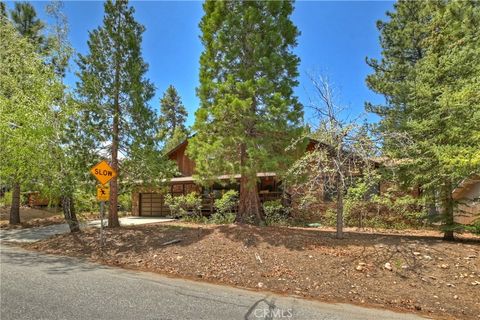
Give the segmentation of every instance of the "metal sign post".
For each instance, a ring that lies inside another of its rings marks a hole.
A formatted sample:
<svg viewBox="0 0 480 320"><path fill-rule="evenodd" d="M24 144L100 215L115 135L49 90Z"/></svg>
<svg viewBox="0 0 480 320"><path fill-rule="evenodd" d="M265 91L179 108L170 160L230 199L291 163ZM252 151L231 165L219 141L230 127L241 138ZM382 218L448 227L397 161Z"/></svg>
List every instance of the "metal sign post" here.
<svg viewBox="0 0 480 320"><path fill-rule="evenodd" d="M100 182L100 185L97 185L97 199L100 203L100 246L101 254L103 254L103 248L105 244L104 227L103 219L104 221L105 202L110 200L110 190L108 185L106 185L111 179L117 176L116 170L115 172L106 161L102 161L92 167L90 171L93 176Z"/></svg>
<svg viewBox="0 0 480 320"><path fill-rule="evenodd" d="M100 227L100 248L102 253L103 253L104 239L104 222L103 224L104 216L104 211L105 203L106 202L102 201L100 203L100 219L101 223Z"/></svg>

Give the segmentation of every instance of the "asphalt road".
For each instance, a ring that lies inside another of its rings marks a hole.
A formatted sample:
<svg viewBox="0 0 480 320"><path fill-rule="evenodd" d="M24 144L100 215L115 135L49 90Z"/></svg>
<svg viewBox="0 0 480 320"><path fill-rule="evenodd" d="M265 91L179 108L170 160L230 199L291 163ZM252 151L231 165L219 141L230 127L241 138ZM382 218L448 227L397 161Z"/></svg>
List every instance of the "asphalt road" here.
<svg viewBox="0 0 480 320"><path fill-rule="evenodd" d="M57 234L61 234L69 232L69 228L67 224L55 224L47 226L33 228L13 229L0 231L0 241L15 242L33 242L44 239ZM161 218L157 217L145 217L130 216L126 217L122 217L118 220L122 226L138 225L173 221L174 219ZM100 220L93 220L81 225L82 229L85 226L100 228ZM107 225L107 220L103 222Z"/></svg>
<svg viewBox="0 0 480 320"><path fill-rule="evenodd" d="M295 319L403 319L421 319L413 315L397 313L342 304L326 304L221 286L170 278L150 273L127 271L122 269L112 268L71 258L29 252L3 242L0 249L0 316L1 320L20 319L150 319Z"/></svg>

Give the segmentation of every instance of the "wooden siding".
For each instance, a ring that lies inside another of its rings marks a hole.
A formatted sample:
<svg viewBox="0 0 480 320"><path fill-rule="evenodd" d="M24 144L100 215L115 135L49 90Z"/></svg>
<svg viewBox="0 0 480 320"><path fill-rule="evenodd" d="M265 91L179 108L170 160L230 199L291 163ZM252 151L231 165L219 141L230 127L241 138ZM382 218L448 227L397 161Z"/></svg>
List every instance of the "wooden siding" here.
<svg viewBox="0 0 480 320"><path fill-rule="evenodd" d="M194 172L195 166L195 162L188 157L185 152L188 145L188 140L187 140L181 144L171 151L168 155L169 159L176 162L178 169L182 176L192 176Z"/></svg>

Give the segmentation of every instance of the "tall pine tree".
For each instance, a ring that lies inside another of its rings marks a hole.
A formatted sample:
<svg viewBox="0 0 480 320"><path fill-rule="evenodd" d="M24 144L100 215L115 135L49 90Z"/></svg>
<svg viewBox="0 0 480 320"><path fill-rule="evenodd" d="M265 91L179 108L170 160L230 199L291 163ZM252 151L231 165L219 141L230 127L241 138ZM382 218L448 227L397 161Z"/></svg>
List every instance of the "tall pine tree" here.
<svg viewBox="0 0 480 320"><path fill-rule="evenodd" d="M44 47L46 41L44 36L42 33L45 26L44 22L40 20L37 16L36 10L30 3L26 2L16 2L14 8L10 13L11 17L11 21L20 34L29 39L39 50L43 50L43 45Z"/></svg>
<svg viewBox="0 0 480 320"><path fill-rule="evenodd" d="M478 3L465 1L425 2L399 1L395 6L395 12L389 13L390 21L379 23L381 33L382 61L369 60L375 72L367 78L367 83L371 89L386 96L387 105L368 107L381 116L379 128L384 138L385 153L399 161L399 169L406 184L421 186L426 193L436 195L441 201L445 233L444 239L452 239L455 228L453 216L455 204L452 198L452 190L466 177L480 169L480 97L478 87L480 76L480 51L479 42L480 7Z"/></svg>
<svg viewBox="0 0 480 320"><path fill-rule="evenodd" d="M164 151L167 152L173 148L185 139L187 138L188 132L185 123L188 114L186 109L182 103L181 99L177 91L173 85L170 85L165 92L160 101L160 109L159 124L160 136L165 142Z"/></svg>
<svg viewBox="0 0 480 320"><path fill-rule="evenodd" d="M236 221L241 223L253 220L259 224L263 218L257 187L257 173L271 171L280 173L291 160L285 149L292 139L300 134L303 113L302 107L292 92L297 83L299 58L291 51L296 44L299 32L290 19L293 9L293 2L286 1L206 1L203 6L205 13L200 24L202 34L201 39L204 49L200 59L200 86L197 91L202 105L196 113L196 120L193 128L196 132L189 145L188 152L195 161L197 173L202 179L211 181L221 174L241 174L240 185L240 202Z"/></svg>
<svg viewBox="0 0 480 320"><path fill-rule="evenodd" d="M102 26L89 33L88 47L90 52L86 55L79 55L78 65L80 69L78 73L79 81L77 85L77 92L83 103L88 106L91 121L97 126L99 143L109 144L111 155L110 164L114 170L119 171L118 155L120 149L126 156L131 156L131 151L142 151L146 148L155 149L155 143L149 135L154 135L156 117L153 111L146 104L152 97L154 93L154 87L145 76L148 66L143 60L141 49L142 35L145 28L134 19L134 9L128 5L127 1L109 1L104 4L105 14ZM110 199L108 223L109 227L118 227L118 181L116 177L110 181Z"/></svg>

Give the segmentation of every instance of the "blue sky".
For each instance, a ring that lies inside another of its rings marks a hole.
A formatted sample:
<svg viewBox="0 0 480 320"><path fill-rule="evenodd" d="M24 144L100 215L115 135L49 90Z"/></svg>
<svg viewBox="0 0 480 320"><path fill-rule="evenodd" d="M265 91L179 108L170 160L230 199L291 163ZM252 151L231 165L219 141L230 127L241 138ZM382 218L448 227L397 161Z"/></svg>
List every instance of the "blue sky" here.
<svg viewBox="0 0 480 320"><path fill-rule="evenodd" d="M380 102L384 99L370 91L365 84L365 78L371 71L365 62L365 57L380 57L380 50L376 20L385 19L385 12L392 9L394 2L380 1L318 1L300 1L295 3L295 9L292 19L301 32L295 52L299 55L301 62L299 69L300 75L300 86L295 90L302 103L307 104L309 98L313 93L307 74L311 70L327 75L335 86L339 101L348 107L351 115L362 114L365 101ZM199 38L198 24L203 14L202 2L172 1L157 2L151 1L135 1L130 3L136 8L136 19L146 27L143 42L144 59L150 66L147 76L155 85L157 89L156 95L150 102L150 106L158 111L160 97L169 84L173 84L178 90L189 112L188 125L194 122L194 113L199 103L194 91L198 84L199 58L202 48ZM103 13L103 3L95 1L66 1L64 11L70 22L70 40L77 53L87 53L88 32L102 23ZM46 2L33 2L39 16L48 22L44 9ZM72 60L71 69L66 80L67 84L74 86L76 65ZM305 120L311 119L310 111L306 109ZM376 116L369 115L369 121L376 121ZM14 3L8 2L8 7L12 8Z"/></svg>

